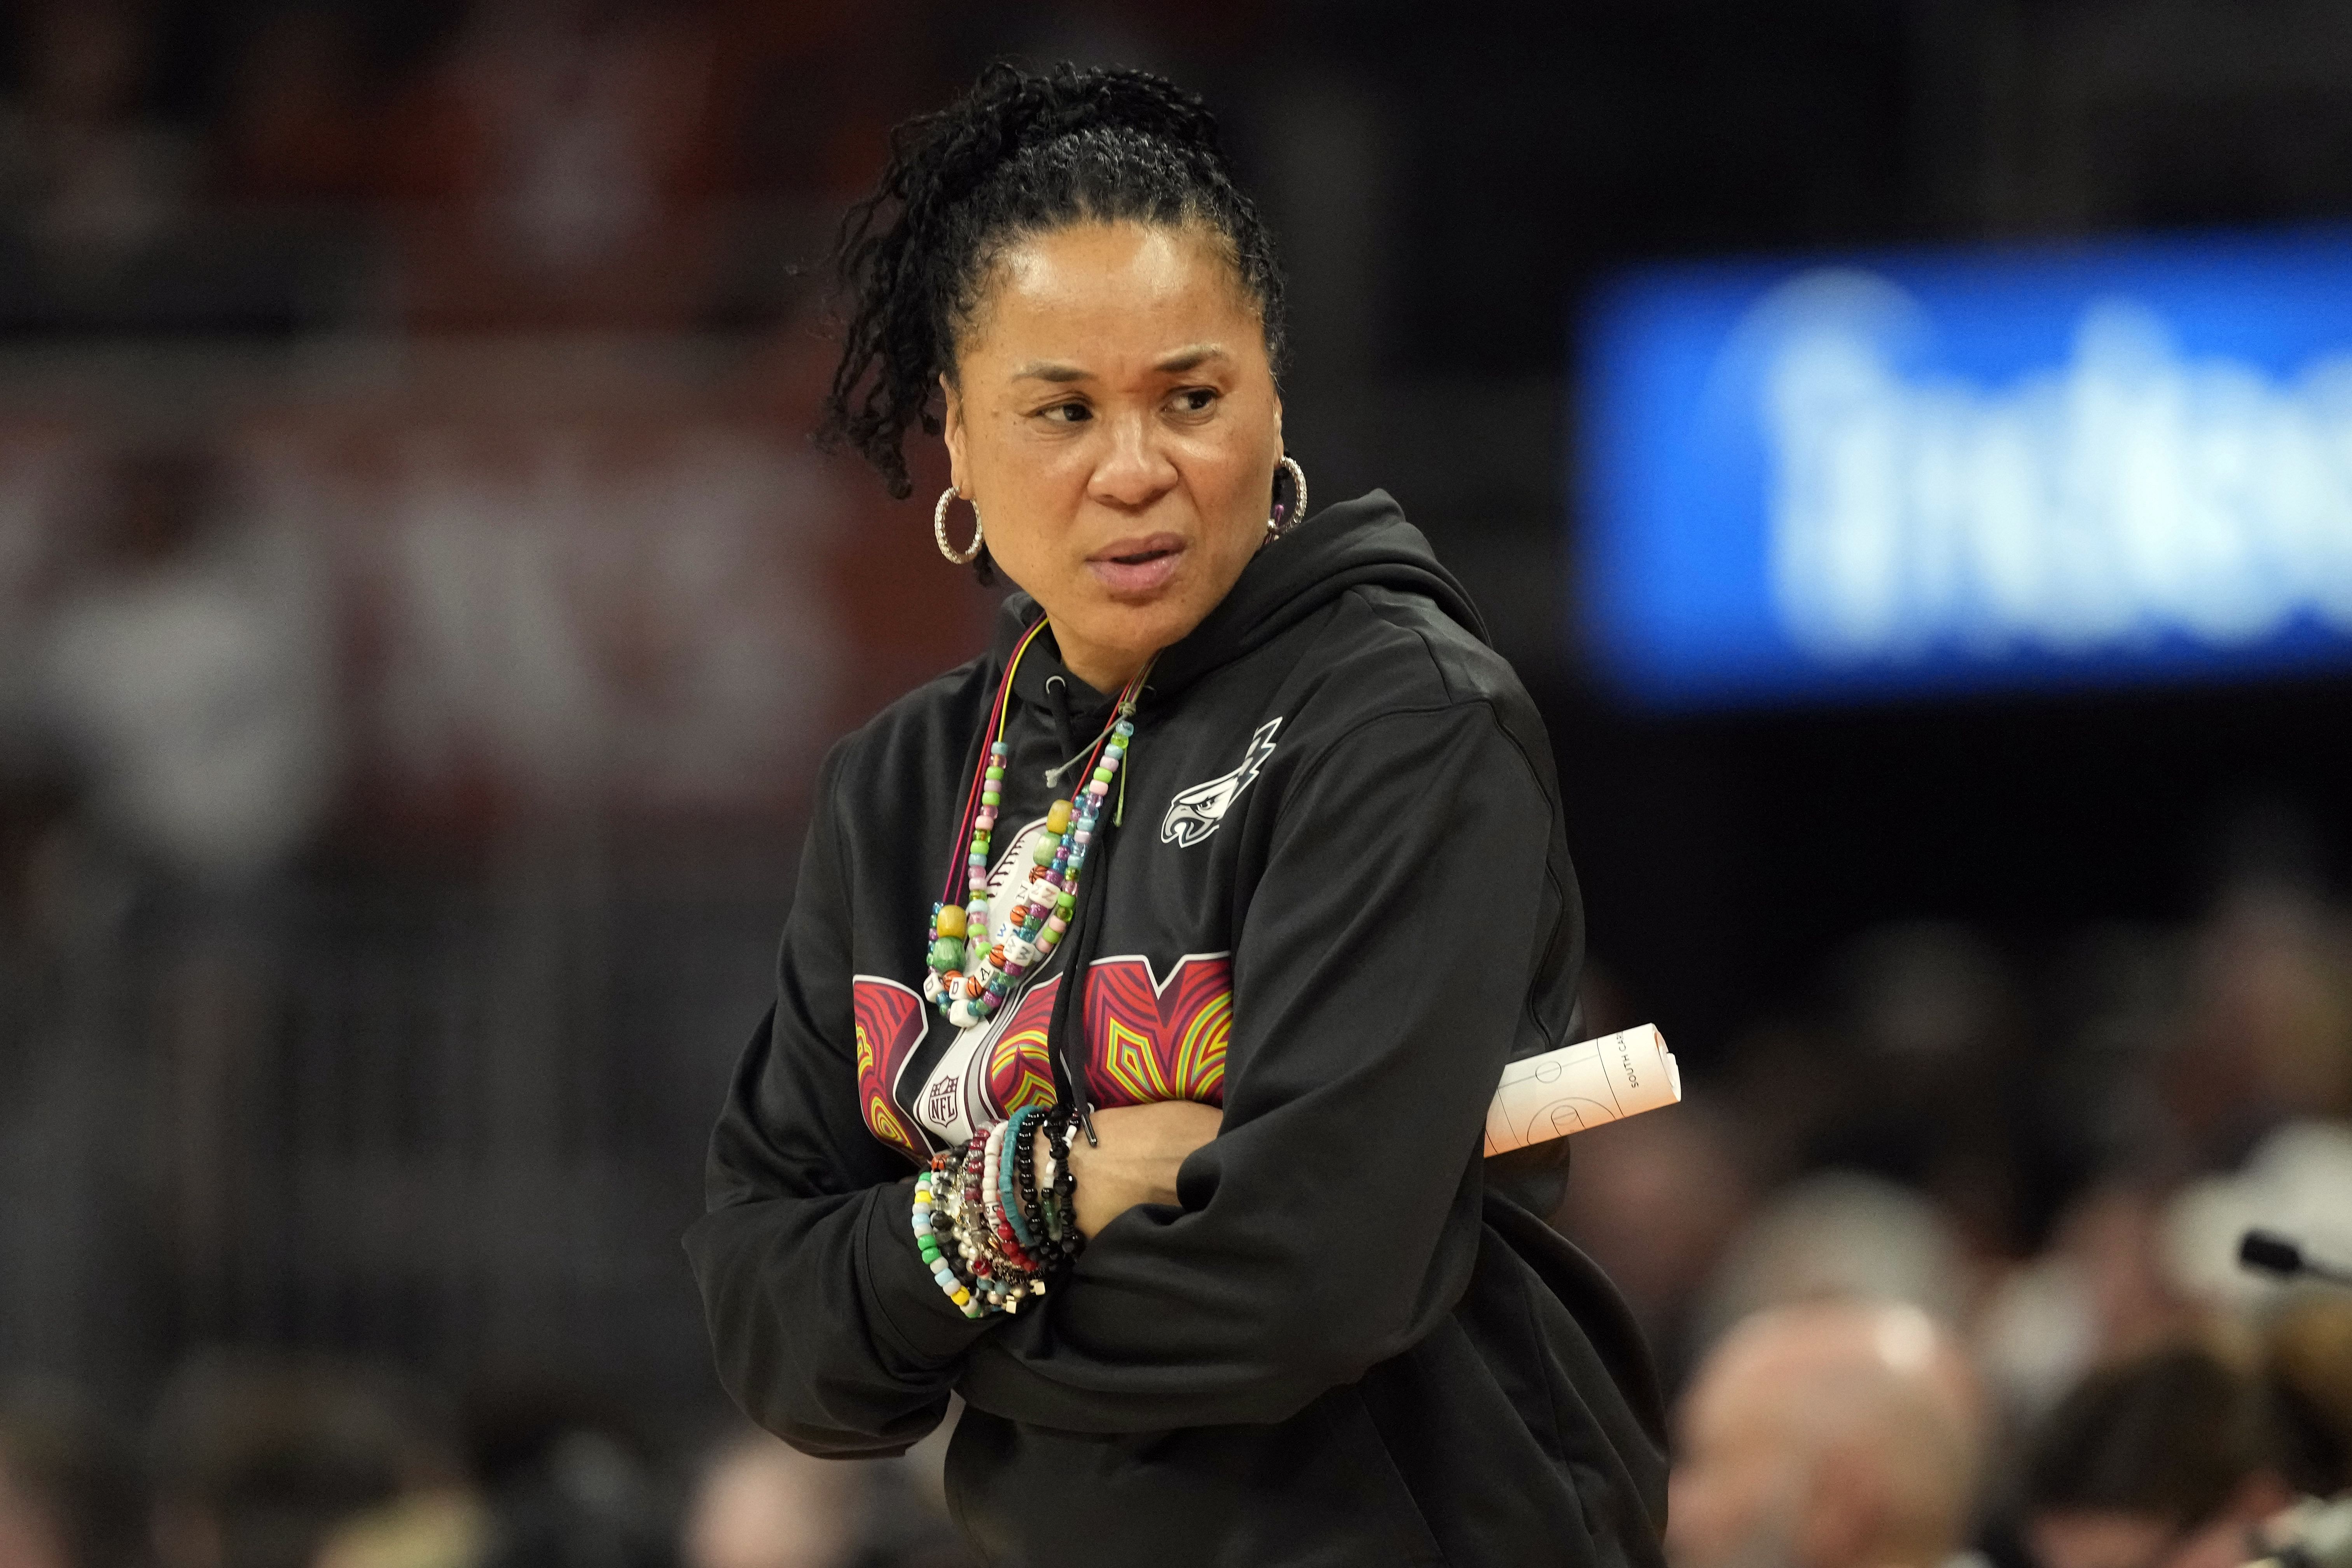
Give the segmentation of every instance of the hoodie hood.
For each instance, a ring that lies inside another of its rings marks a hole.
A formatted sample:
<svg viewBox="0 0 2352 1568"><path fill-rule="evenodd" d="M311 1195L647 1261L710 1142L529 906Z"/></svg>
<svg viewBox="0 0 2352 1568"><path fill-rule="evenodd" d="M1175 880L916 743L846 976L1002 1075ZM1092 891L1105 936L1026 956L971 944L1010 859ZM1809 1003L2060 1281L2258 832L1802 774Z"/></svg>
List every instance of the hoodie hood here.
<svg viewBox="0 0 2352 1568"><path fill-rule="evenodd" d="M1372 584L1423 596L1481 642L1492 645L1484 622L1459 581L1438 561L1426 537L1406 520L1397 502L1385 490L1377 489L1321 510L1257 552L1226 595L1192 631L1160 654L1147 689L1149 697L1165 701L1223 665L1244 656L1354 588ZM1015 641L1043 613L1033 597L1018 590L1006 599L992 640L995 658L1009 658ZM1027 701L1046 701L1048 679L1066 675L1058 658L1041 644L1016 676L1015 695ZM1098 712L1109 699L1075 681L1074 708Z"/></svg>

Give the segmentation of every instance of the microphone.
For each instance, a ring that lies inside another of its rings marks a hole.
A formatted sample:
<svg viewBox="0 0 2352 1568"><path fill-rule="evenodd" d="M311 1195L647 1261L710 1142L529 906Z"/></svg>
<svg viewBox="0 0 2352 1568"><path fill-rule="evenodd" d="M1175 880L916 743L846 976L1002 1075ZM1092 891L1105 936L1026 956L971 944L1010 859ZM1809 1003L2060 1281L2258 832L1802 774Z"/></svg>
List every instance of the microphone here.
<svg viewBox="0 0 2352 1568"><path fill-rule="evenodd" d="M2301 1246L2294 1239L2256 1227L2246 1231L2241 1239L2239 1259L2243 1267L2284 1278L2305 1276L2352 1288L2352 1271L2313 1260L2305 1256Z"/></svg>

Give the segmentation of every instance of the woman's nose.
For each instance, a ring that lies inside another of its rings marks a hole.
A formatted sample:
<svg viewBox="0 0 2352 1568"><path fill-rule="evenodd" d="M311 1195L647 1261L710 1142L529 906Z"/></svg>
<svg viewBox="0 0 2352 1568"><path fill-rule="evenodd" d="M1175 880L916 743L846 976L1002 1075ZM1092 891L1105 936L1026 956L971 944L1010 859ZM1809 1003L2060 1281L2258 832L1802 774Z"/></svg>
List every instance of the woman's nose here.
<svg viewBox="0 0 2352 1568"><path fill-rule="evenodd" d="M1125 509L1136 509L1147 505L1174 485L1178 477L1175 466L1160 447L1149 419L1140 416L1108 420L1109 443L1091 478L1089 490L1100 501Z"/></svg>

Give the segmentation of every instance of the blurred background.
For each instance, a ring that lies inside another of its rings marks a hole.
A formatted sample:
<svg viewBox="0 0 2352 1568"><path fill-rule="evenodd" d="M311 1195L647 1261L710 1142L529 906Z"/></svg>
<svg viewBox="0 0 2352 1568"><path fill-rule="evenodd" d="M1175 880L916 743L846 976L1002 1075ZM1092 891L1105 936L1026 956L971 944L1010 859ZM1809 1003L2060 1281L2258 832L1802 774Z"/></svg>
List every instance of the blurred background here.
<svg viewBox="0 0 2352 1568"><path fill-rule="evenodd" d="M905 504L805 439L831 357L814 263L902 116L939 104L994 56L1147 65L1205 93L1286 250L1295 312L1286 426L1319 500L1388 488L1467 584L1550 723L1592 926L1591 1032L1655 1020L1683 1059L1686 1106L1582 1138L1560 1225L1619 1279L1677 1391L1727 1327L1763 1306L1840 1292L1916 1302L1958 1336L1997 1411L1970 1537L2004 1565L2032 1560L2018 1520L2031 1436L2084 1375L2190 1342L2219 1356L2267 1413L2258 1462L2315 1491L2352 1484L2352 1328L2231 1266L2237 1226L2267 1221L2352 1258L2352 679L2334 623L2289 627L2294 658L2197 660L2164 638L1943 640L1820 656L1871 674L1767 680L1666 679L1616 622L1658 518L1602 480L1638 447L1654 475L1713 449L1617 395L1642 371L1652 304L1928 257L1960 295L1922 295L1946 337L1968 337L1969 268L2094 266L2105 242L2352 219L2352 12L2330 0L1657 0L1444 6L1251 0L1040 6L907 0L19 1L0 28L0 1557L14 1564L694 1563L712 1568L961 1561L937 1524L937 1458L857 1468L805 1463L740 1431L713 1383L677 1234L698 1209L701 1147L736 1052L762 1011L813 772L833 737L980 646L994 600L936 557L925 527L937 454ZM1978 375L1979 401L2069 350L2062 330ZM2267 342L2279 377L2352 343ZM2318 510L2305 534L2352 556L2352 511ZM2211 257L2184 264L2225 298L2263 295ZM2352 252L2326 229L2304 229L2303 266ZM2063 323L2106 285L2067 273Z"/></svg>

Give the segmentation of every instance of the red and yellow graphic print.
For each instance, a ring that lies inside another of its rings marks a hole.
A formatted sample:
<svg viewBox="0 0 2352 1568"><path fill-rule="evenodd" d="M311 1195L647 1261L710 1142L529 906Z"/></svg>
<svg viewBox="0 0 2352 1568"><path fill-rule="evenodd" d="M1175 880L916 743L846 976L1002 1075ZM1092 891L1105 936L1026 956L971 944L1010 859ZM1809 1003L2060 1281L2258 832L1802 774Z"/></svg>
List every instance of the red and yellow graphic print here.
<svg viewBox="0 0 2352 1568"><path fill-rule="evenodd" d="M1164 985L1155 980L1149 959L1138 956L1108 957L1090 965L1082 1022L1088 1046L1088 1078L1092 1098L1098 1106L1123 1106L1171 1099L1188 1099L1220 1104L1232 1012L1230 958L1223 953L1183 958ZM1046 1039L1062 978L1055 976L1030 991L1017 1005L1011 1024L992 1047L988 1080L990 1099L998 1115L1007 1115L1025 1105L1051 1106L1056 1097Z"/></svg>
<svg viewBox="0 0 2352 1568"><path fill-rule="evenodd" d="M925 1031L926 1009L920 994L898 983L867 974L853 978L853 1012L856 1037L856 1065L862 1115L873 1135L919 1163L929 1163L929 1148L893 1101L892 1090L899 1070Z"/></svg>
<svg viewBox="0 0 2352 1568"><path fill-rule="evenodd" d="M1015 1008L1009 1025L994 1043L989 1058L988 1088L991 1100L999 1114L1004 1117L1027 1105L1051 1106L1056 1098L1055 1079L1047 1048L1048 1031L1062 977L1057 975L1028 990Z"/></svg>
<svg viewBox="0 0 2352 1568"><path fill-rule="evenodd" d="M1230 953L1186 954L1162 982L1147 957L1130 954L1098 959L1088 966L1081 1018L1091 1100L1101 1108L1184 1099L1221 1105L1233 1011ZM1023 993L992 1037L977 1026L928 1069L930 1082L916 1089L941 1099L924 1112L931 1134L952 1140L1030 1105L1049 1106L1057 1098L1047 1038L1063 978L1056 974ZM864 974L854 978L856 1068L863 1119L876 1137L919 1161L928 1160L929 1135L894 1097L903 1070L934 1018L917 993L898 982Z"/></svg>
<svg viewBox="0 0 2352 1568"><path fill-rule="evenodd" d="M1090 965L1083 1014L1090 1087L1098 1106L1120 1106L1182 1099L1221 1105L1233 1011L1231 955L1219 953L1183 956L1165 982L1156 982L1150 962L1141 955L1104 958Z"/></svg>

